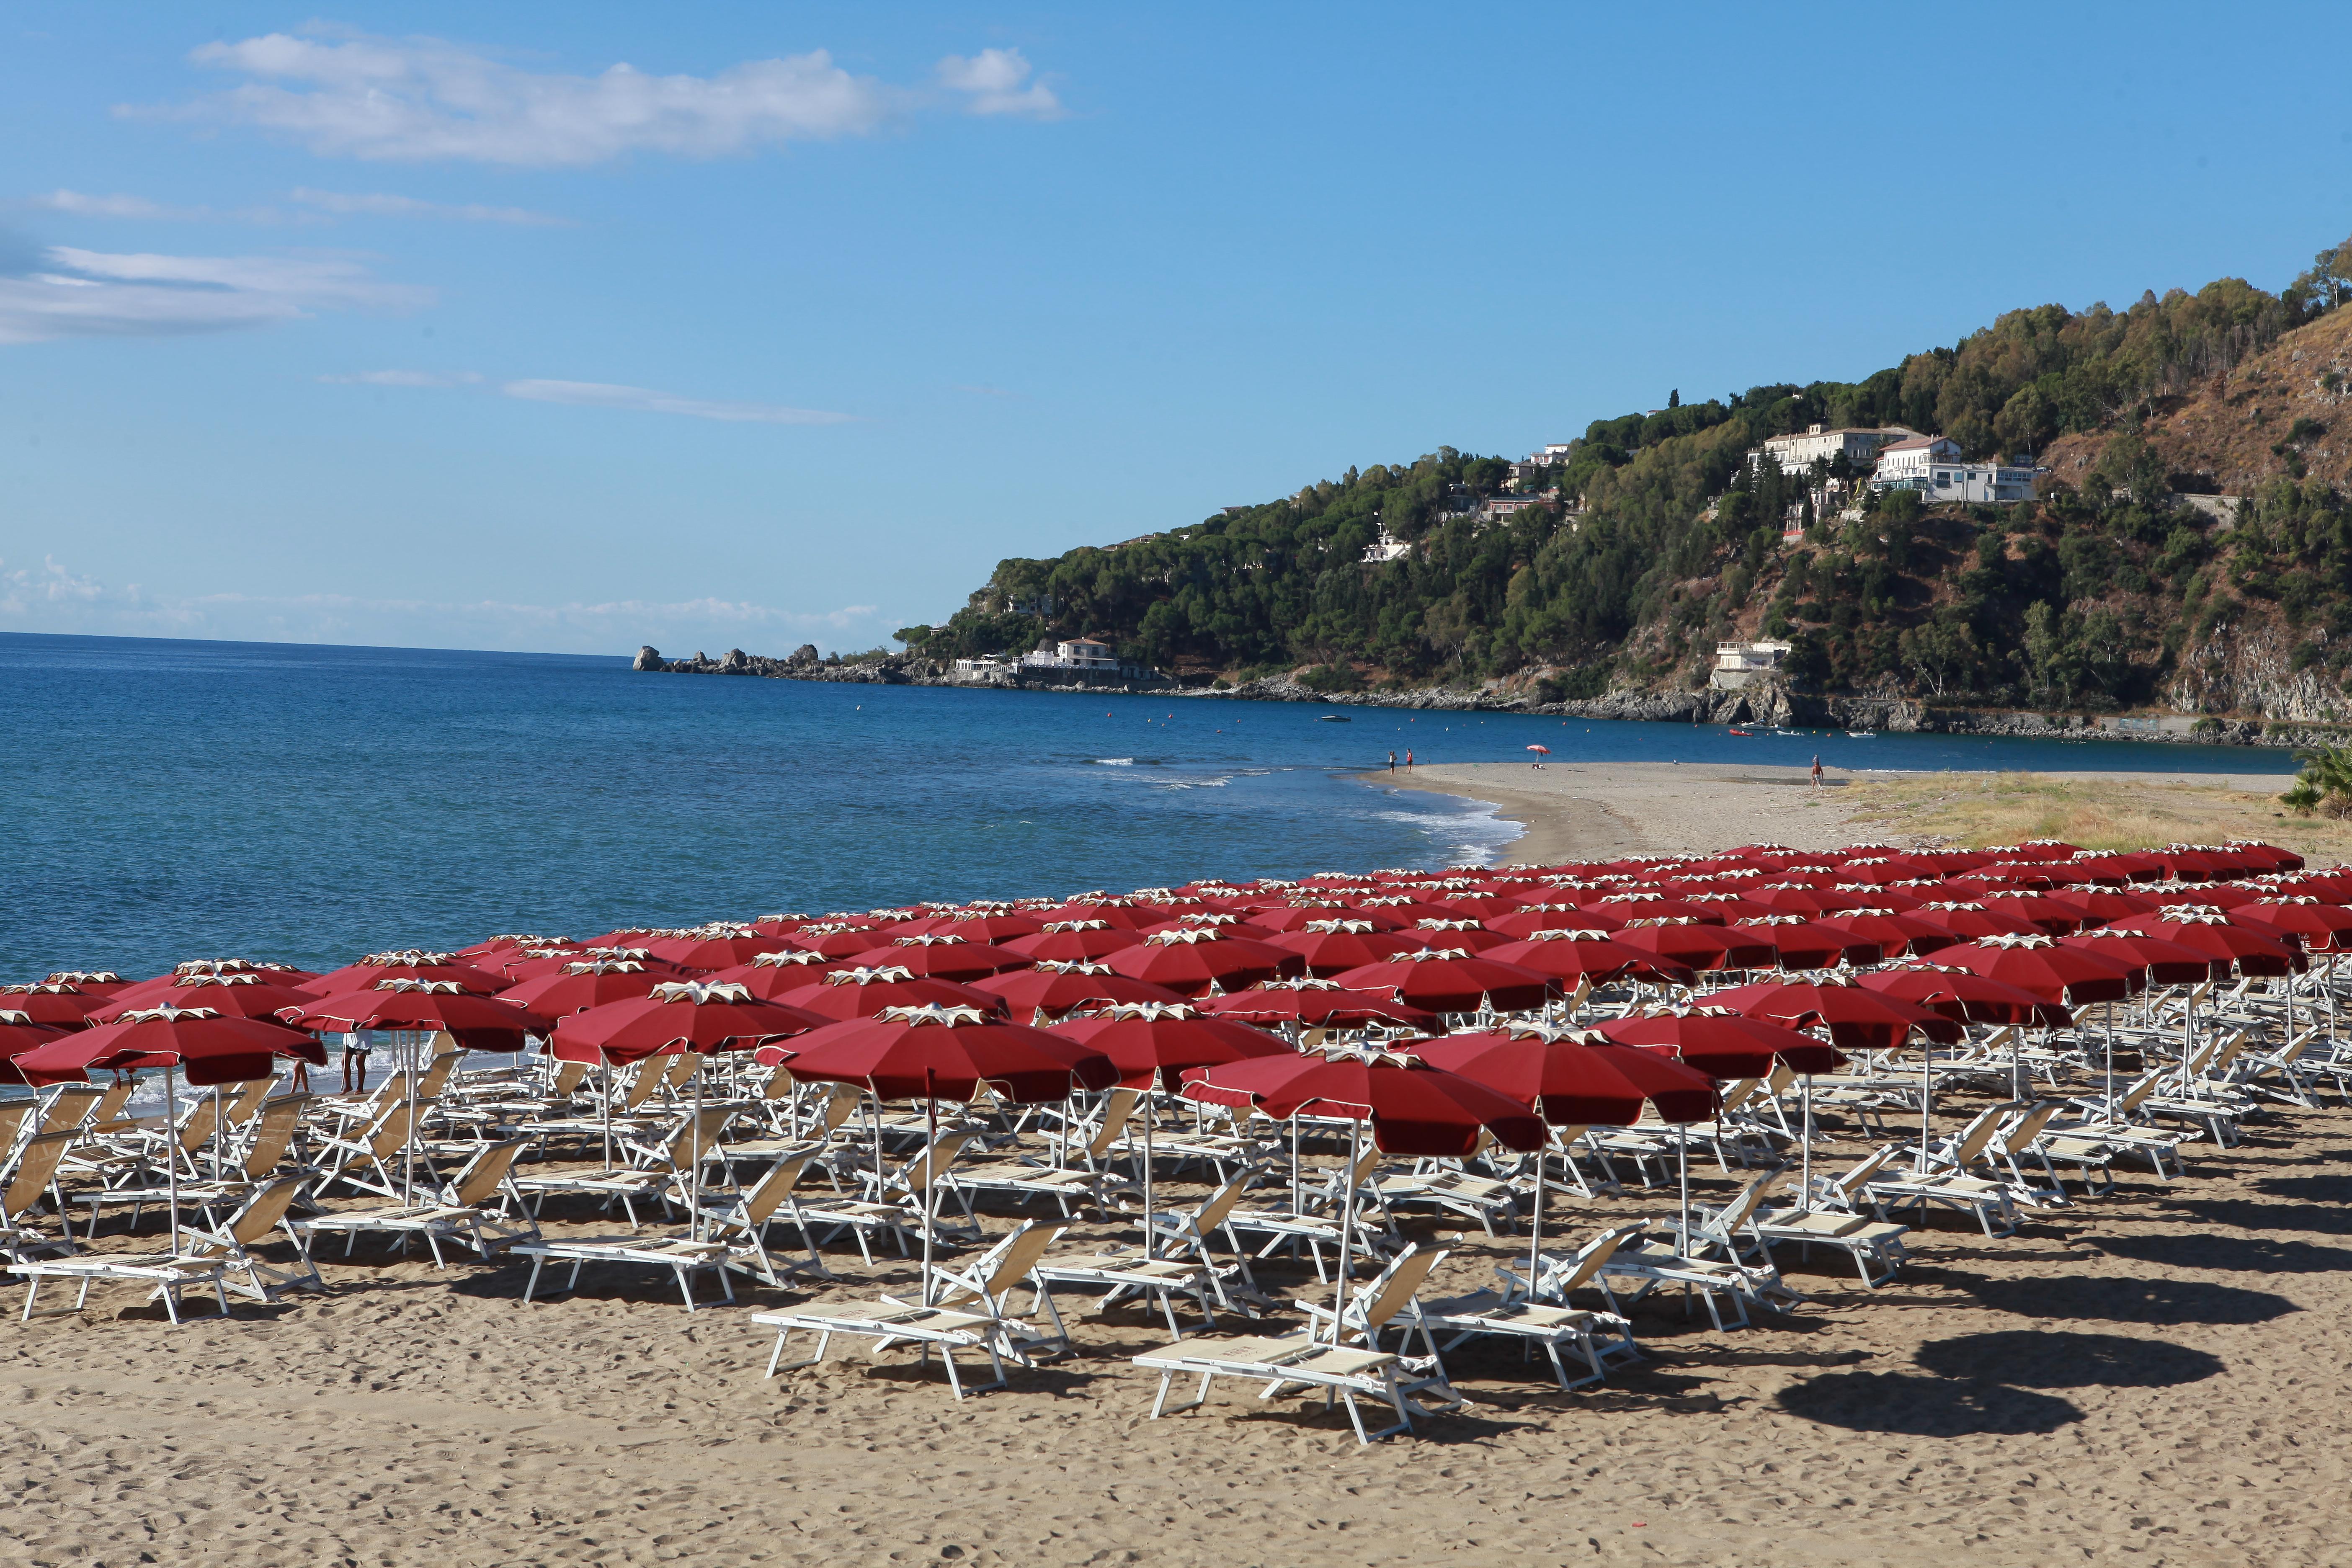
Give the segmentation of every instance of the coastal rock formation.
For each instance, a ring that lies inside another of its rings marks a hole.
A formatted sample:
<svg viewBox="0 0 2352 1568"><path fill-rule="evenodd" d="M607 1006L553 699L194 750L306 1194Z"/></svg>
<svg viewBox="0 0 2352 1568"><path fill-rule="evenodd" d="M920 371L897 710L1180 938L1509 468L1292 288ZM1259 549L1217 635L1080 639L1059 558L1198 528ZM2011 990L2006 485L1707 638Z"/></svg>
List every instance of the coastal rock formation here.
<svg viewBox="0 0 2352 1568"><path fill-rule="evenodd" d="M656 648L649 645L642 645L638 650L633 664L633 669L639 671L658 671L667 668Z"/></svg>

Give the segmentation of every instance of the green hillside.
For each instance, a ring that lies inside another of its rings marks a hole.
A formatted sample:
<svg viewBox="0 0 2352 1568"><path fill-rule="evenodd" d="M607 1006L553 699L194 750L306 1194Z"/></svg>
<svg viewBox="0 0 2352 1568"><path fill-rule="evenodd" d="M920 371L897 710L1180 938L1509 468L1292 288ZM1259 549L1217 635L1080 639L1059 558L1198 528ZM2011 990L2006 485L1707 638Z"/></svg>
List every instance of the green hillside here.
<svg viewBox="0 0 2352 1568"><path fill-rule="evenodd" d="M2352 441L2331 438L2329 415L2352 370L2346 337L2352 240L2277 295L2231 278L2114 309L2043 306L2008 312L1953 347L1928 349L1857 381L1757 386L1729 397L1592 422L1549 477L1562 499L1495 520L1462 512L1505 489L1511 464L1448 448L1307 485L1292 495L1118 545L1079 548L1055 559L1009 559L945 626L904 628L909 648L938 658L1027 648L1045 637L1094 633L1132 658L1193 679L1291 671L1321 689L1497 680L1529 685L1548 699L1700 683L1718 637L1788 635L1798 678L1820 689L2091 710L2162 703L2226 640L2230 658L2253 631L2283 640L2281 679L2331 695L2352 649ZM1814 516L1812 487L1842 473L1749 475L1744 456L1765 439L1814 425L1908 427L1949 436L1971 457L2029 453L2051 466L2033 503L1922 510L1911 493L1837 500ZM2240 483L2249 500L2230 527L2176 498ZM1412 547L1396 560L1364 560L1382 531ZM1799 542L1783 543L1783 519L1804 526Z"/></svg>

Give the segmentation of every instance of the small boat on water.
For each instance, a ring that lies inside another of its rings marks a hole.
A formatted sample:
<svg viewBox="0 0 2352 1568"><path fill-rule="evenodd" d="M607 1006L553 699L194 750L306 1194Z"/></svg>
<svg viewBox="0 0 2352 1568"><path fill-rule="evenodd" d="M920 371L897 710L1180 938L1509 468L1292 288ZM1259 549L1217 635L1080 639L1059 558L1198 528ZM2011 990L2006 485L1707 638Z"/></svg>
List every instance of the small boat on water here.
<svg viewBox="0 0 2352 1568"><path fill-rule="evenodd" d="M1320 715L1318 721L1324 722L1338 722L1344 723L1352 722L1351 717L1331 714Z"/></svg>
<svg viewBox="0 0 2352 1568"><path fill-rule="evenodd" d="M1755 738L1752 731L1742 730L1736 727L1730 727L1727 731L1729 735L1744 738Z"/></svg>
<svg viewBox="0 0 2352 1568"><path fill-rule="evenodd" d="M1848 731L1847 734L1848 738L1863 739L1876 738L1876 731Z"/></svg>

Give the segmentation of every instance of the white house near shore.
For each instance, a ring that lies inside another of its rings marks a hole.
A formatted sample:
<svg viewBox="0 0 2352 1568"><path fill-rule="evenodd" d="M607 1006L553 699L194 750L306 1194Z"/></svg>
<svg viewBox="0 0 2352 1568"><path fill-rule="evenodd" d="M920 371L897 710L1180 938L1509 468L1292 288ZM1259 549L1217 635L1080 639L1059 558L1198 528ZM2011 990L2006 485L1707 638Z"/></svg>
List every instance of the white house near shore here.
<svg viewBox="0 0 2352 1568"><path fill-rule="evenodd" d="M1789 641L1766 639L1742 642L1723 642L1717 645L1715 666L1710 675L1710 686L1717 689L1739 689L1779 672L1792 646Z"/></svg>

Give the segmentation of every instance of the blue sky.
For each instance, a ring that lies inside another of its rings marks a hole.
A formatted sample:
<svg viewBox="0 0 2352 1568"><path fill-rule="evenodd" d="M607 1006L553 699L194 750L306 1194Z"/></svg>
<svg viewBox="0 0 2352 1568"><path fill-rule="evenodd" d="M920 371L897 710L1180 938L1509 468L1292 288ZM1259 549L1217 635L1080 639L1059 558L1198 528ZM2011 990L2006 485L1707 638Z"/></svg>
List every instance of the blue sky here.
<svg viewBox="0 0 2352 1568"><path fill-rule="evenodd" d="M1120 539L1442 444L1514 455L1608 415L1775 380L1860 375L2027 303L2113 301L2232 273L2275 289L2351 227L2352 113L2330 8L1458 7L572 5L168 7L13 5L0 14L0 629L589 651L862 647L955 608L1000 558Z"/></svg>

